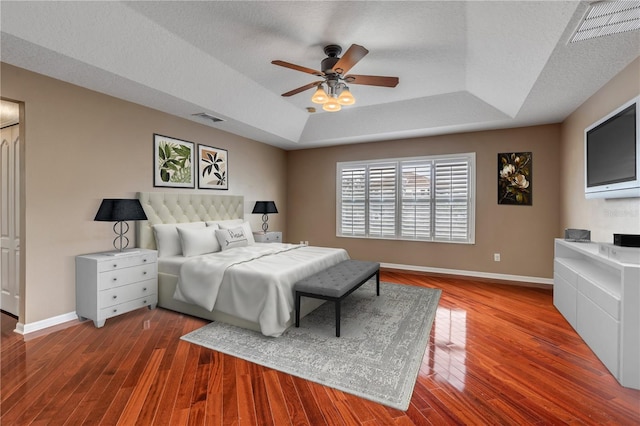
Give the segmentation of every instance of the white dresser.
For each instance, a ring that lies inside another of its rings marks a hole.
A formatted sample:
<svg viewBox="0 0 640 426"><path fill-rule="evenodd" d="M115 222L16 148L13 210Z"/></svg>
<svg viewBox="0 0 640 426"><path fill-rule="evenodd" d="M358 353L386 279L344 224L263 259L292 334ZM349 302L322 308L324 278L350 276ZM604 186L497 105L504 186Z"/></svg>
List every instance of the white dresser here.
<svg viewBox="0 0 640 426"><path fill-rule="evenodd" d="M98 253L76 256L76 313L81 320L92 319L96 327L103 327L106 319L146 306L150 309L155 308L157 303L157 254L156 250L133 249L115 256L103 253Z"/></svg>
<svg viewBox="0 0 640 426"><path fill-rule="evenodd" d="M265 232L253 232L255 242L268 243L276 242L281 243L282 241L282 232L272 231L264 233Z"/></svg>
<svg viewBox="0 0 640 426"><path fill-rule="evenodd" d="M575 243L557 239L555 243L554 276L554 304L572 326L614 376L624 386L640 390L640 265L631 262L631 258L640 258L640 249L623 249L595 243Z"/></svg>

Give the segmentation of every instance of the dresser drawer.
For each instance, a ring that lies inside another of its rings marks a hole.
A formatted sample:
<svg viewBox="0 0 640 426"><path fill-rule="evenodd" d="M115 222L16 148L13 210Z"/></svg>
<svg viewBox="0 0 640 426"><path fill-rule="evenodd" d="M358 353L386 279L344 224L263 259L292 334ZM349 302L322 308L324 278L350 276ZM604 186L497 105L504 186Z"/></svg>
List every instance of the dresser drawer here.
<svg viewBox="0 0 640 426"><path fill-rule="evenodd" d="M154 307L157 303L157 294L153 294L148 296L132 300L127 302L101 309L99 312L98 320L102 322L107 319L142 307L149 306Z"/></svg>
<svg viewBox="0 0 640 426"><path fill-rule="evenodd" d="M570 267L563 262L556 259L554 262L554 275L556 275L563 278L567 284L575 288L577 286L578 274Z"/></svg>
<svg viewBox="0 0 640 426"><path fill-rule="evenodd" d="M576 330L583 339L614 376L618 377L620 340L619 331L619 322L585 296L579 293L577 297L577 318L578 326Z"/></svg>
<svg viewBox="0 0 640 426"><path fill-rule="evenodd" d="M98 262L98 272L109 271L157 262L157 256L156 251L128 256L114 256L111 258Z"/></svg>
<svg viewBox="0 0 640 426"><path fill-rule="evenodd" d="M579 275L578 284L578 291L583 295L591 300L591 301L616 320L620 320L620 300L616 295L609 292L602 286L602 282L598 283L588 278Z"/></svg>
<svg viewBox="0 0 640 426"><path fill-rule="evenodd" d="M100 290L127 285L133 283L150 279L155 279L157 275L157 264L153 263L147 264L99 273L98 282L98 288Z"/></svg>
<svg viewBox="0 0 640 426"><path fill-rule="evenodd" d="M154 294L156 289L155 282L155 278L148 280L139 282L129 285L111 288L106 290L100 291L99 296L99 306L102 308L119 304L150 295Z"/></svg>
<svg viewBox="0 0 640 426"><path fill-rule="evenodd" d="M562 314L572 327L575 329L577 328L576 314L577 300L577 291L575 286L570 284L565 278L556 271L554 274L553 301L554 305Z"/></svg>

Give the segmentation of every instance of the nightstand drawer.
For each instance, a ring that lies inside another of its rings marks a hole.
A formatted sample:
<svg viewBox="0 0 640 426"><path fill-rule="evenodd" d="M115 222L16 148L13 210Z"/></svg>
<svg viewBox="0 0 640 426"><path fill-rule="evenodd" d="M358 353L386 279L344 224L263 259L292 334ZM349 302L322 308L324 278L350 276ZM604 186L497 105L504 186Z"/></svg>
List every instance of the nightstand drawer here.
<svg viewBox="0 0 640 426"><path fill-rule="evenodd" d="M101 309L99 312L98 320L101 321L133 310L147 306L154 306L157 302L157 294L153 294L146 297L139 298L127 302Z"/></svg>
<svg viewBox="0 0 640 426"><path fill-rule="evenodd" d="M102 261L98 262L98 272L102 272L107 271L147 264L154 263L157 261L157 255L155 251L151 251L143 253L124 256L104 256L108 259L102 259Z"/></svg>
<svg viewBox="0 0 640 426"><path fill-rule="evenodd" d="M254 238L255 242L266 243L282 243L282 232L272 231L274 232L269 232L265 233L261 232L254 233Z"/></svg>
<svg viewBox="0 0 640 426"><path fill-rule="evenodd" d="M142 297L148 296L154 294L156 289L155 282L155 278L148 280L128 285L109 289L99 292L99 306L103 308L123 303Z"/></svg>
<svg viewBox="0 0 640 426"><path fill-rule="evenodd" d="M137 266L100 273L98 279L99 280L98 287L100 290L127 285L128 284L150 279L155 279L157 274L157 264L152 263L147 265Z"/></svg>

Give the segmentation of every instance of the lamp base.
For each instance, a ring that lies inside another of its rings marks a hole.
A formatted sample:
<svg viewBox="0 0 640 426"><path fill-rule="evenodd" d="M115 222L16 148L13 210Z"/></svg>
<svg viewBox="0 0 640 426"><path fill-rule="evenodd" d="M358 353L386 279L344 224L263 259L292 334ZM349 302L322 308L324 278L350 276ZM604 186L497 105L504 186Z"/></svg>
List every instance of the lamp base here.
<svg viewBox="0 0 640 426"><path fill-rule="evenodd" d="M129 239L125 235L129 229L129 224L125 221L118 221L114 224L113 229L117 236L113 241L113 245L116 250L123 251L128 247L129 243ZM116 228L119 226L119 229Z"/></svg>

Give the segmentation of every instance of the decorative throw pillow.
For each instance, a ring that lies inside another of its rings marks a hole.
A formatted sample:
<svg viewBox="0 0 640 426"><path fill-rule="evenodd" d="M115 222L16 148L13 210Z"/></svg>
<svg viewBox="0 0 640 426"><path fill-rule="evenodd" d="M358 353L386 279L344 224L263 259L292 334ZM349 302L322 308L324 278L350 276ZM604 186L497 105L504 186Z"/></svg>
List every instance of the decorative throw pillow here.
<svg viewBox="0 0 640 426"><path fill-rule="evenodd" d="M204 254L217 252L221 250L221 247L215 235L215 231L218 227L217 225L204 228L206 229L197 228L193 229L189 228L176 227L180 238L183 256L188 257Z"/></svg>
<svg viewBox="0 0 640 426"><path fill-rule="evenodd" d="M215 234L218 241L221 247L222 251L227 250L231 248L247 246L249 245L246 233L245 228L241 226L236 228L230 229L219 229L215 230Z"/></svg>
<svg viewBox="0 0 640 426"><path fill-rule="evenodd" d="M178 255L182 255L182 248L177 229L177 227L186 228L206 228L205 222L192 222L190 223L168 224L161 224L153 225L153 229L156 241L156 244L158 252L158 257L165 257Z"/></svg>
<svg viewBox="0 0 640 426"><path fill-rule="evenodd" d="M252 245L255 244L255 240L253 236L252 230L250 225L249 222L242 222L234 224L231 224L223 222L219 222L219 225L220 229L229 229L236 228L240 225L243 227L245 234L247 237L248 245Z"/></svg>

